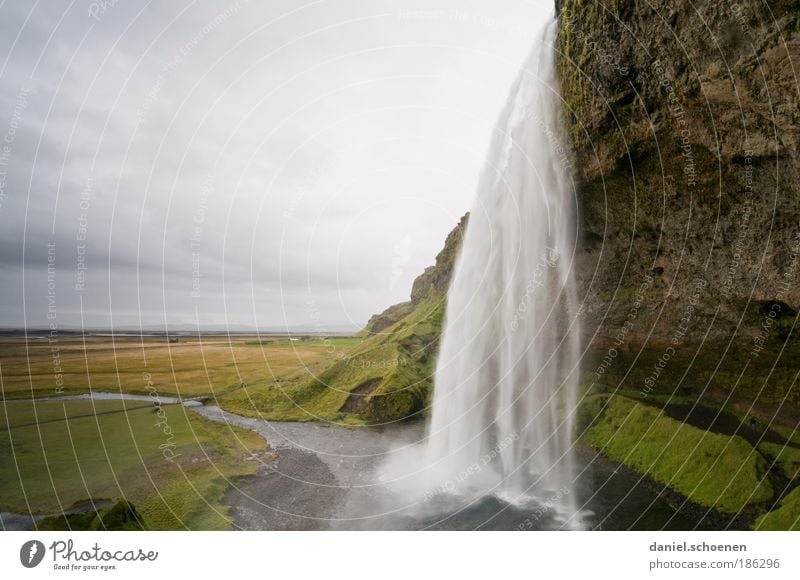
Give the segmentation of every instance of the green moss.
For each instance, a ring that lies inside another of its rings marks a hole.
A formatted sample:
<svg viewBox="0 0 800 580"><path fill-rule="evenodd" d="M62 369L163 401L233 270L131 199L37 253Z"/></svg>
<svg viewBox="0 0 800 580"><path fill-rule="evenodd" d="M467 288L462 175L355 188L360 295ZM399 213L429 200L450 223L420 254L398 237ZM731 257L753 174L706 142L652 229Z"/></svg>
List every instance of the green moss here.
<svg viewBox="0 0 800 580"><path fill-rule="evenodd" d="M584 123L597 111L587 110L591 107L589 94L598 90L597 86L587 86L590 78L592 59L596 56L593 51L594 42L603 38L605 22L608 17L605 9L598 8L596 3L579 0L564 0L559 21L559 30L557 40L557 64L561 86L561 95L565 105L563 109L565 124L576 151L591 149L592 144Z"/></svg>
<svg viewBox="0 0 800 580"><path fill-rule="evenodd" d="M787 531L792 530L796 531L800 530L800 488L796 488L783 499L778 509L772 511L761 516L752 527L756 530Z"/></svg>
<svg viewBox="0 0 800 580"><path fill-rule="evenodd" d="M792 408L800 404L800 389L793 388L794 379L799 369L797 363L800 359L798 345L788 343L781 353L778 349L766 350L758 358L751 358L752 343L739 341L729 346L723 359L715 342L709 342L699 347L689 344L675 353L669 365L662 369L655 384L647 394L647 401L676 402L693 402L700 398L705 406L716 406L709 393L726 393L715 397L723 401L731 393L726 411L748 421L746 411L755 399L761 404L786 404ZM622 389L626 395L638 397L664 352L663 348L648 347L642 348L633 340L634 344L632 353L623 352L604 372L601 380L613 390ZM769 427L787 437L792 436L793 425L777 425L773 422ZM593 348L591 353L597 362L606 355L606 348ZM742 373L742 361L749 361L746 373ZM780 352L780 362L775 366L775 352ZM793 435L795 442L800 442L800 430ZM595 362L595 366L590 365L586 368L592 373L599 363ZM737 408L745 410L741 414ZM596 379L590 374L590 380Z"/></svg>
<svg viewBox="0 0 800 580"><path fill-rule="evenodd" d="M37 530L42 531L142 531L148 529L143 517L138 513L134 505L125 499L117 501L112 507L80 513L46 518L37 523Z"/></svg>
<svg viewBox="0 0 800 580"><path fill-rule="evenodd" d="M576 429L578 434L582 434L591 427L595 419L601 416L608 397L601 394L587 394L581 401L576 413Z"/></svg>
<svg viewBox="0 0 800 580"><path fill-rule="evenodd" d="M778 433L788 441L795 443L800 444L800 429L796 426L791 427L779 424L773 423L769 426Z"/></svg>
<svg viewBox="0 0 800 580"><path fill-rule="evenodd" d="M768 460L778 466L784 475L791 480L800 477L800 449L779 444L773 443L762 443L757 447Z"/></svg>
<svg viewBox="0 0 800 580"><path fill-rule="evenodd" d="M558 39L558 66L561 83L561 95L565 104L563 108L566 126L574 146L579 149L587 144L587 139L583 132L581 123L575 122L583 108L584 98L584 85L581 67L585 62L587 56L581 48L580 43L575 42L575 32L573 28L573 19L561 17ZM580 13L582 3L577 1L568 1L564 3L563 14L571 14Z"/></svg>
<svg viewBox="0 0 800 580"><path fill-rule="evenodd" d="M713 507L723 512L736 512L747 505L765 502L772 498L773 490L765 475L767 466L764 458L740 437L729 437L704 431L667 417L658 409L617 396L612 396L595 424L583 435L586 441L612 458L666 485L703 507Z"/></svg>

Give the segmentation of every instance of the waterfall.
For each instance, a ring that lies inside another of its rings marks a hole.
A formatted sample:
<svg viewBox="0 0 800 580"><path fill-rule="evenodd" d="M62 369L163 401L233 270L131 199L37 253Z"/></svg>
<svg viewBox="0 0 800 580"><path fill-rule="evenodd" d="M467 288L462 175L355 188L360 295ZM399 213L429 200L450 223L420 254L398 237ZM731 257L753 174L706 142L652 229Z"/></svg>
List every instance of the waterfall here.
<svg viewBox="0 0 800 580"><path fill-rule="evenodd" d="M513 86L495 130L448 295L444 329L435 377L432 415L427 438L411 463L424 498L495 496L515 505L536 502L567 513L574 510L572 443L579 353L576 291L571 270L575 243L575 208L568 156L560 143L559 110L560 103L554 53L556 22L551 20L543 30Z"/></svg>

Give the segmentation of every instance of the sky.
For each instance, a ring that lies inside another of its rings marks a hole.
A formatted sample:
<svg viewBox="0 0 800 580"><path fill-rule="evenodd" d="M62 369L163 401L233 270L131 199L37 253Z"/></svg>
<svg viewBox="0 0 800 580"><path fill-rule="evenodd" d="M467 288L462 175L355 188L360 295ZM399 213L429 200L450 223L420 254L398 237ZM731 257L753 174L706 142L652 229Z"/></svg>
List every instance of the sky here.
<svg viewBox="0 0 800 580"><path fill-rule="evenodd" d="M408 298L413 279L433 262L447 234L470 207L491 133L507 92L543 21L552 14L552 0L334 0L204 1L175 2L54 0L0 3L0 294L0 327L98 327L303 328L322 332L361 328L371 315Z"/></svg>

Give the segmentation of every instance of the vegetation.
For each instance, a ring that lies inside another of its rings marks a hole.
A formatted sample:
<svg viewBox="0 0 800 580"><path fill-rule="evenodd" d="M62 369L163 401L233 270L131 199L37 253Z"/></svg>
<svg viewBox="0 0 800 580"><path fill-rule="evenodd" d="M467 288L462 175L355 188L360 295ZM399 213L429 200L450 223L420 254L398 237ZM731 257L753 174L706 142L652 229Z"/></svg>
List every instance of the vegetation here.
<svg viewBox="0 0 800 580"><path fill-rule="evenodd" d="M92 510L82 513L48 517L38 522L37 529L41 531L59 531L63 530L78 531L143 531L148 529L143 517L138 513L134 505L125 500L120 500L111 507Z"/></svg>
<svg viewBox="0 0 800 580"><path fill-rule="evenodd" d="M775 443L762 443L757 447L767 459L779 467L784 476L791 480L800 478L800 449Z"/></svg>
<svg viewBox="0 0 800 580"><path fill-rule="evenodd" d="M789 427L784 425L778 424L773 422L770 426L774 430L782 436L786 438L786 440L796 444L800 444L800 425L796 425L793 427Z"/></svg>
<svg viewBox="0 0 800 580"><path fill-rule="evenodd" d="M305 381L285 380L232 392L222 397L219 402L224 408L243 415L261 417L266 419L299 421L324 420L347 424L391 422L421 415L427 409L432 389L432 377L445 308L446 294L468 217L465 215L447 238L434 266L428 268L414 281L410 301L395 305L371 318L362 334L363 342L337 345L329 350L328 366L319 372L309 372Z"/></svg>
<svg viewBox="0 0 800 580"><path fill-rule="evenodd" d="M359 352L362 362L355 366L366 370L377 361L391 361L381 379L369 396L364 399L358 410L364 419L371 422L387 422L412 417L422 413L428 406L432 388L433 363L441 330L444 307L444 298L432 292L429 297L418 305L412 313L390 327L386 333L376 335L364 342L368 349ZM339 367L332 367L328 376L334 386L347 384L350 379ZM356 384L364 384L365 375L356 379ZM382 358L375 358L378 352Z"/></svg>
<svg viewBox="0 0 800 580"><path fill-rule="evenodd" d="M438 342L443 312L443 298L433 293L428 298L416 306L412 312L379 333L370 335L352 348L331 348L335 362L308 381L289 381L239 390L219 399L220 405L229 410L247 416L258 416L264 419L298 421L321 420L349 423L390 421L410 417L420 413L425 409L431 391L433 364L433 352Z"/></svg>
<svg viewBox="0 0 800 580"><path fill-rule="evenodd" d="M620 396L594 400L593 405L602 400L604 404L594 423L584 434L585 441L608 456L670 487L701 506L715 508L722 512L736 512L751 504L760 504L772 498L773 489L766 477L767 464L764 458L743 439L707 432L667 417L660 409L642 404Z"/></svg>
<svg viewBox="0 0 800 580"><path fill-rule="evenodd" d="M800 486L786 496L780 504L779 508L763 515L758 519L753 527L757 530L768 530L783 531L787 530L800 531Z"/></svg>
<svg viewBox="0 0 800 580"><path fill-rule="evenodd" d="M265 449L265 440L252 432L207 420L178 405L160 407L120 401L7 401L0 404L0 490L0 510L21 513L58 514L87 499L122 497L139 506L139 512L151 529L225 529L231 526L227 509L220 500L234 478L254 473L259 462L242 460Z"/></svg>
<svg viewBox="0 0 800 580"><path fill-rule="evenodd" d="M236 478L254 473L260 462L242 460L265 449L264 439L251 432L213 423L180 406L164 406L162 419L152 401L28 401L20 399L3 401L0 416L0 510L18 513L59 514L38 522L41 529L227 529L232 525L223 497ZM182 387L192 381L191 358L204 352L229 369L210 370L207 385L233 380L224 374L244 369L249 381L237 388L214 390L215 402L233 412L283 420L323 419L345 423L382 422L424 414L429 402L436 349L444 312L443 295L430 287L427 294L388 326L357 338L233 340L215 344L204 341L180 346L154 340L117 350L123 386L136 377L135 362L145 347L151 376L173 376L173 389L153 380L158 393L210 394L199 387ZM647 403L666 402L667 395L653 392L646 399L634 400L637 390L611 396L603 385L596 385L579 409L579 423L585 440L611 458L648 475L700 505L734 513L747 506L766 508L774 490L765 476L772 463L789 479L798 478L800 451L791 446L762 442L756 451L741 438L707 432L672 419ZM757 529L797 528L798 498L796 490L785 497L779 506L756 521ZM86 348L92 370L102 368L103 349L97 341ZM32 364L41 371L53 362L35 349ZM695 401L694 394L671 396L671 403ZM49 384L38 382L37 395L51 394ZM103 371L90 376L92 385L102 384ZM85 512L75 506L86 506L89 497L98 506ZM774 430L797 436L794 430L772 424ZM10 394L19 397L27 392L13 387ZM121 498L115 505L105 498Z"/></svg>
<svg viewBox="0 0 800 580"><path fill-rule="evenodd" d="M309 337L294 341L281 337L256 339L252 336L212 336L188 337L174 344L161 337L111 339L107 337L87 338L85 342L78 338L67 338L51 344L46 340L1 340L0 345L0 366L4 398L26 398L85 393L91 390L140 394L150 394L154 388L161 396L193 397L222 395L245 386L266 385L307 379L310 373L319 372L332 362L331 347L348 348L361 341L356 338L326 338Z"/></svg>

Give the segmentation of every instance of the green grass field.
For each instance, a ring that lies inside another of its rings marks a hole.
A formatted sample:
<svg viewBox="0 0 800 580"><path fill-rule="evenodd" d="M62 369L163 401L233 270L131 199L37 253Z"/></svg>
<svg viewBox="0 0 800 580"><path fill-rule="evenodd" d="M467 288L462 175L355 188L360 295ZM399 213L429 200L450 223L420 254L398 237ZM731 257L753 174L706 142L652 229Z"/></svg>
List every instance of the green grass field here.
<svg viewBox="0 0 800 580"><path fill-rule="evenodd" d="M0 339L0 383L3 400L0 404L0 510L17 513L56 514L83 500L114 500L122 497L132 502L151 529L227 529L231 526L222 498L236 478L254 473L260 462L243 460L266 449L264 439L250 431L212 422L181 406L163 406L160 414L152 401L45 401L41 398L98 391L136 394L207 398L228 408L225 397L237 393L281 393L281 389L302 385L329 366L336 357L361 343L361 338L333 337L328 339L213 335L170 342L162 337L112 339L108 337L63 338L52 344L45 340ZM280 416L282 407L276 404L274 415Z"/></svg>
<svg viewBox="0 0 800 580"><path fill-rule="evenodd" d="M257 469L258 461L243 461L247 457L265 450L264 439L252 432L209 421L178 405L158 408L146 402L100 401L59 401L33 402L11 401L0 403L0 510L21 513L55 514L83 500L125 498L134 503L151 529L226 529L230 527L227 508L221 504L223 493L237 477L251 474Z"/></svg>

